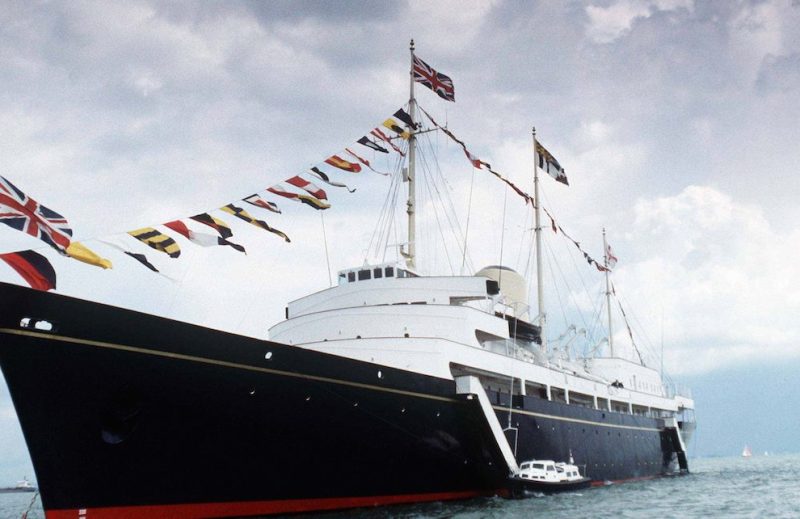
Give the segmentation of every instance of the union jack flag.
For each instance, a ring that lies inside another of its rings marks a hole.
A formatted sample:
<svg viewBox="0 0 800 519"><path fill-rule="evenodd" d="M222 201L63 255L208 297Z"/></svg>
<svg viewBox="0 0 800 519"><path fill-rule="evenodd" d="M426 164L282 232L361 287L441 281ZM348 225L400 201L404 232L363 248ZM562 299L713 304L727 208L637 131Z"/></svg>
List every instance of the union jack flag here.
<svg viewBox="0 0 800 519"><path fill-rule="evenodd" d="M40 204L26 195L5 178L0 175L0 222L18 230L40 239L63 254L70 245L72 231L67 220L59 214Z"/></svg>
<svg viewBox="0 0 800 519"><path fill-rule="evenodd" d="M414 81L423 84L432 90L443 99L454 102L454 89L452 79L448 76L436 71L415 55L413 59L413 75Z"/></svg>

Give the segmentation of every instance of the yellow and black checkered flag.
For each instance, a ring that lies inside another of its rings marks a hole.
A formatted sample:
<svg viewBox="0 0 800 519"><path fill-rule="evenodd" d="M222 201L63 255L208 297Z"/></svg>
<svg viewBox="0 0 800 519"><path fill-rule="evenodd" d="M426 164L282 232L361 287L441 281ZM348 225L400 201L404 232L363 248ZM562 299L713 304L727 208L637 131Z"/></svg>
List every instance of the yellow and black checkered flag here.
<svg viewBox="0 0 800 519"><path fill-rule="evenodd" d="M146 244L152 248L167 254L172 258L176 258L180 256L180 248L176 242L168 236L151 227L147 227L127 233Z"/></svg>
<svg viewBox="0 0 800 519"><path fill-rule="evenodd" d="M292 242L286 234L279 230L270 226L262 220L258 220L243 209L238 207L233 204L229 204L219 209L225 212L243 220L253 225L282 237L287 243Z"/></svg>

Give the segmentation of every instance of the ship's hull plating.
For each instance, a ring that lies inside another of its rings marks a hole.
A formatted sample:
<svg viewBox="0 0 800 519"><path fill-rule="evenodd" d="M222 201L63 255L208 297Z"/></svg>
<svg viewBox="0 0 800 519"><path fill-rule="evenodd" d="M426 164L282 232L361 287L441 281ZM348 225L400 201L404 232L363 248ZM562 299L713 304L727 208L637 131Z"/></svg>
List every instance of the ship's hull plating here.
<svg viewBox="0 0 800 519"><path fill-rule="evenodd" d="M89 517L215 517L256 515L431 500L455 499L495 493L504 489L508 471L476 401L455 394L454 382L226 333L76 299L0 284L0 362L30 451L47 518L75 517L84 508ZM564 405L532 397L516 397L510 407L507 394L488 392L503 426L510 422L509 437L521 460L532 458L566 460L571 455L593 481L654 477L668 466L673 450L654 419ZM48 320L54 328L47 332L19 325L24 318Z"/></svg>

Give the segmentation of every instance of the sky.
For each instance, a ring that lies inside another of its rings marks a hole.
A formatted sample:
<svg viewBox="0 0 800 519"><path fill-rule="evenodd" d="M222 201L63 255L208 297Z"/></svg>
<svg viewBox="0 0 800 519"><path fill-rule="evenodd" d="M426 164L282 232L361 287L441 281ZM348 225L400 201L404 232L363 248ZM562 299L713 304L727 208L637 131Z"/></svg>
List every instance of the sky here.
<svg viewBox="0 0 800 519"><path fill-rule="evenodd" d="M800 160L800 1L640 0L545 2L497 1L469 2L133 2L6 2L0 14L0 173L34 198L68 217L76 238L115 263L109 272L60 257L36 240L5 227L0 230L0 253L34 248L50 259L58 274L58 292L263 338L269 327L281 320L285 303L329 286L331 273L371 260L397 258L397 244L404 241L400 207L381 246L370 245L393 180L369 171L354 175L325 169L357 192L326 186L333 207L324 213L275 197L284 214L250 211L292 237L291 245L244 222L229 222L248 255L223 247L201 249L178 237L183 255L174 261L125 236L126 232L207 211L242 198L299 173L350 146L383 172L398 171L397 156L383 157L353 143L408 101L409 39L415 39L417 55L454 80L456 103L447 103L417 84L418 103L468 144L469 149L526 190L532 191L531 129L566 169L570 187L542 178L542 203L591 256L601 259L603 227L619 260L612 279L649 365L658 366L662 343L664 368L676 381L730 381L757 364L767 378L780 367L799 363L800 267L794 259L800 237L800 182L795 178ZM472 273L484 265L502 263L530 275L531 209L487 173L473 170L457 146L440 134L420 138L428 181L420 182L419 263L421 273ZM598 321L603 280L561 235L546 234L546 300L552 338L574 323L596 342L605 333ZM15 481L24 467L24 449L7 389L0 383L0 479ZM778 390L697 401L698 414L718 424L735 405L768 414ZM155 275L99 240L115 242L147 255L165 274ZM442 229L453 217L467 230L468 262L460 257L464 237ZM635 355L620 320L613 331L619 353ZM739 445L739 425L717 428L730 445ZM0 281L24 283L13 270L0 263ZM786 450L800 449L786 437L776 441ZM436 207L440 197L451 199L448 212Z"/></svg>

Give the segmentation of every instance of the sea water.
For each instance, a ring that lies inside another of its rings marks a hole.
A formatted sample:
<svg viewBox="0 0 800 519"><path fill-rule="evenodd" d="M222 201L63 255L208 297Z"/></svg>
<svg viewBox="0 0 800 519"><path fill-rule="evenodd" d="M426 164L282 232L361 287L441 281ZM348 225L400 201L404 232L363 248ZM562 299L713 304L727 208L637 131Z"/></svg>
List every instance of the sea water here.
<svg viewBox="0 0 800 519"><path fill-rule="evenodd" d="M456 502L432 503L346 511L315 516L330 519L352 518L364 519L405 518L409 519L436 518L480 519L485 518L520 518L539 517L573 519L577 517L606 518L703 518L707 517L800 518L800 454L767 456L690 459L690 475L598 487L578 492L516 500L495 497ZM0 494L0 519L20 518L31 502L32 494ZM38 498L28 518L44 518Z"/></svg>

